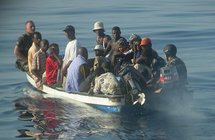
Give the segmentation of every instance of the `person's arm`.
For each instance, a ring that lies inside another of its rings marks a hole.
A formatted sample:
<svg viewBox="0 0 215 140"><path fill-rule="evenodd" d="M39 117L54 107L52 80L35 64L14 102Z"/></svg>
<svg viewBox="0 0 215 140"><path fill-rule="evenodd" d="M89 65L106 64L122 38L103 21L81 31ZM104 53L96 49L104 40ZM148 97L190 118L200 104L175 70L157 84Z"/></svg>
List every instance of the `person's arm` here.
<svg viewBox="0 0 215 140"><path fill-rule="evenodd" d="M67 74L67 70L70 65L72 61L69 61L62 69L62 73L65 77Z"/></svg>
<svg viewBox="0 0 215 140"><path fill-rule="evenodd" d="M16 45L14 49L14 53L17 59L25 60L27 63L27 56L24 56L21 49L23 47L24 35L20 36L16 42Z"/></svg>
<svg viewBox="0 0 215 140"><path fill-rule="evenodd" d="M42 76L41 78L37 72L37 61L38 57L35 55L34 55L32 63L31 71L32 73L37 79L35 79L35 82L39 82L37 81L41 80Z"/></svg>
<svg viewBox="0 0 215 140"><path fill-rule="evenodd" d="M84 64L80 66L80 73L84 79L86 79L90 72L90 68L85 64Z"/></svg>
<svg viewBox="0 0 215 140"><path fill-rule="evenodd" d="M14 53L17 59L26 60L27 62L27 57L24 56L21 52L18 46L16 45L14 49Z"/></svg>
<svg viewBox="0 0 215 140"><path fill-rule="evenodd" d="M112 43L111 42L113 41L109 41L106 48L105 48L104 52L104 56L106 56L110 51L112 47Z"/></svg>
<svg viewBox="0 0 215 140"><path fill-rule="evenodd" d="M31 47L28 52L28 58L27 59L29 72L32 72L32 62L34 61L33 58L31 50Z"/></svg>
<svg viewBox="0 0 215 140"><path fill-rule="evenodd" d="M59 56L54 53L53 56L57 61L57 62L60 68L62 65L62 59L59 57L61 56Z"/></svg>

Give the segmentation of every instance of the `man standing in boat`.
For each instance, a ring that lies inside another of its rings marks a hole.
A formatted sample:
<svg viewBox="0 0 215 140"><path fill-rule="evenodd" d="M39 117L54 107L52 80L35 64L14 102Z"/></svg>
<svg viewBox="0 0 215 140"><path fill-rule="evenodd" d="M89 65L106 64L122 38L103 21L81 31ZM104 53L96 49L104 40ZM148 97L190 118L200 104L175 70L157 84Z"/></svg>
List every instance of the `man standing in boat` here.
<svg viewBox="0 0 215 140"><path fill-rule="evenodd" d="M96 33L96 44L98 45L102 45L104 48L105 45L104 40L105 36L105 32L104 34L105 30L104 27L103 22L99 21L96 21L94 24L94 26L92 30L94 30L92 31Z"/></svg>
<svg viewBox="0 0 215 140"><path fill-rule="evenodd" d="M63 31L65 32L65 34L69 41L66 47L64 56L63 61L62 69L63 79L63 87L65 87L66 80L67 70L73 60L77 55L77 48L81 47L80 43L79 42L76 38L75 33L75 29L72 25L68 25Z"/></svg>
<svg viewBox="0 0 215 140"><path fill-rule="evenodd" d="M36 28L34 22L31 20L29 20L25 22L25 33L23 35L19 37L16 43L16 45L14 49L14 53L17 59L16 62L16 67L21 70L24 71L28 71L28 51L32 44L33 40L32 41L33 36L33 32L34 33Z"/></svg>

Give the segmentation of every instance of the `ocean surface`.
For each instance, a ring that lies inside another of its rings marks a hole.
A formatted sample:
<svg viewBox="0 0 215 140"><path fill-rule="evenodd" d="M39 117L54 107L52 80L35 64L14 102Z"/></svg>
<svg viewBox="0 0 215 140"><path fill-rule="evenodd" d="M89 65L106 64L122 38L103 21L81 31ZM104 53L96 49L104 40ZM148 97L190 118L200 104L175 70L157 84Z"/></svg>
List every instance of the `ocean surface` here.
<svg viewBox="0 0 215 140"><path fill-rule="evenodd" d="M0 140L7 140L36 139L22 134L22 131L29 130L36 132L44 128L39 128L42 124L38 125L37 119L33 120L26 110L31 110L36 117L41 117L41 113L46 113L47 116L55 116L54 124L49 124L52 129L48 130L39 138L44 139L105 140L208 140L215 140L215 30L215 0L132 0L134 1L126 0L119 1L113 0L93 0L89 1L83 0L6 0L0 2L0 110ZM17 39L24 31L24 25L25 21L31 19L36 23L36 30L42 33L42 37L48 39L50 43L54 42L59 44L61 54L63 54L67 43L67 39L62 31L66 25L71 24L76 28L76 36L83 46L87 47L91 57L94 55L93 50L95 43L95 33L92 32L93 24L97 19L104 23L106 34L111 35L111 28L114 26L119 26L124 37L128 39L132 32L138 34L142 37L147 36L151 38L154 49L163 57L162 49L166 44L171 43L175 44L178 48L178 55L187 65L189 82L194 91L193 96L193 100L190 100L190 106L185 110L175 110L171 109L165 112L157 112L130 114L115 114L105 113L86 105L77 103L71 104L61 100L47 99L43 99L39 97L39 93L32 88L28 83L24 73L16 69L14 64L15 60L13 50ZM17 106L17 103L25 106L23 107ZM40 134L34 133L35 136Z"/></svg>

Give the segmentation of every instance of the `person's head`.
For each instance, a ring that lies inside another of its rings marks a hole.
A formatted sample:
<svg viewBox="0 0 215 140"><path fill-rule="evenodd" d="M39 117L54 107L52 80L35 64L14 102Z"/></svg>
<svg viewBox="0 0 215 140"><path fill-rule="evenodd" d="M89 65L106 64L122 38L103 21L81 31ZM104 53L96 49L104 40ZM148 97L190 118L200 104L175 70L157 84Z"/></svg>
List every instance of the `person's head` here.
<svg viewBox="0 0 215 140"><path fill-rule="evenodd" d="M102 45L96 45L94 49L96 57L97 56L103 56L104 54L104 49Z"/></svg>
<svg viewBox="0 0 215 140"><path fill-rule="evenodd" d="M107 35L105 35L103 39L103 43L105 44L103 44L105 48L106 48L108 44L111 39L111 36Z"/></svg>
<svg viewBox="0 0 215 140"><path fill-rule="evenodd" d="M153 56L153 52L152 47L151 39L147 37L144 37L141 39L140 46L142 50L142 55L146 57L152 57Z"/></svg>
<svg viewBox="0 0 215 140"><path fill-rule="evenodd" d="M153 52L152 47L151 39L147 37L143 37L141 40L140 45L141 49L146 51L147 52L147 56L149 57L152 56L152 50Z"/></svg>
<svg viewBox="0 0 215 140"><path fill-rule="evenodd" d="M121 36L121 31L119 27L118 26L114 26L112 29L112 36L114 40L118 40Z"/></svg>
<svg viewBox="0 0 215 140"><path fill-rule="evenodd" d="M65 29L63 30L65 34L68 38L69 39L74 39L75 37L75 30L74 26L71 25L67 25Z"/></svg>
<svg viewBox="0 0 215 140"><path fill-rule="evenodd" d="M42 36L40 32L34 32L33 35L33 43L34 41L35 45L39 45L40 41L42 40Z"/></svg>
<svg viewBox="0 0 215 140"><path fill-rule="evenodd" d="M44 52L46 52L48 49L49 45L49 41L46 39L44 39L40 41L40 49Z"/></svg>
<svg viewBox="0 0 215 140"><path fill-rule="evenodd" d="M88 59L88 52L86 48L84 47L79 47L78 50L78 55L80 55L84 57L86 59Z"/></svg>
<svg viewBox="0 0 215 140"><path fill-rule="evenodd" d="M141 38L139 35L135 34L132 33L130 37L129 38L129 45L133 48L131 49L136 49L134 47L140 46Z"/></svg>
<svg viewBox="0 0 215 140"><path fill-rule="evenodd" d="M151 39L147 37L143 37L141 40L140 45L142 47L151 47L152 46Z"/></svg>
<svg viewBox="0 0 215 140"><path fill-rule="evenodd" d="M36 29L34 22L31 20L29 20L25 22L25 31L28 33L34 33Z"/></svg>
<svg viewBox="0 0 215 140"><path fill-rule="evenodd" d="M49 49L50 56L53 56L54 54L59 55L59 48L58 44L55 43L51 43L53 44L50 44Z"/></svg>
<svg viewBox="0 0 215 140"><path fill-rule="evenodd" d="M99 21L98 21L94 23L94 26L92 30L99 36L104 34L105 31L104 28L103 22Z"/></svg>
<svg viewBox="0 0 215 140"><path fill-rule="evenodd" d="M126 39L124 38L120 38L116 43L116 44L120 53L121 51L122 53L128 49L129 47L129 45Z"/></svg>
<svg viewBox="0 0 215 140"><path fill-rule="evenodd" d="M177 51L177 49L175 45L173 44L168 44L164 47L163 51L165 54L167 59L170 57L176 57Z"/></svg>

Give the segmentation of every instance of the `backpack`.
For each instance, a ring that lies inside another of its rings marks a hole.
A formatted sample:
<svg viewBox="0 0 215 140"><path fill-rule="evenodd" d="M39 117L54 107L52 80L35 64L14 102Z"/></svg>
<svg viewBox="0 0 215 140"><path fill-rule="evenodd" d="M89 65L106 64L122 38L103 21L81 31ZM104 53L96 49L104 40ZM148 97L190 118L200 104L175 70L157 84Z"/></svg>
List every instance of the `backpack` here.
<svg viewBox="0 0 215 140"><path fill-rule="evenodd" d="M116 77L113 73L108 72L103 74L102 74L98 77L95 78L95 85L93 89L93 92L96 94L109 94L114 95L119 94L117 95L121 94L120 86L120 82L118 81Z"/></svg>

